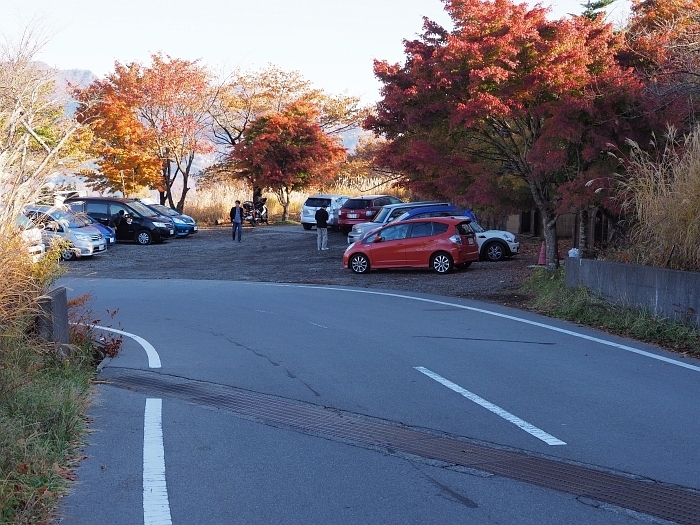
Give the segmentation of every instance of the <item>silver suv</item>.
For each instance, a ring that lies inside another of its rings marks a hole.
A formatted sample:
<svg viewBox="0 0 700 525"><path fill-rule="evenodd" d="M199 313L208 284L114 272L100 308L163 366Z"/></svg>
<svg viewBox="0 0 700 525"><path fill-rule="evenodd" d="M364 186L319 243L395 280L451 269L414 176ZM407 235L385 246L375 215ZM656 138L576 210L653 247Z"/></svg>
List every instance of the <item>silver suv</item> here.
<svg viewBox="0 0 700 525"><path fill-rule="evenodd" d="M71 260L81 257L85 257L104 252L106 248L106 240L99 230L86 224L83 220L75 216L71 211L49 206L27 206L23 213L38 226L43 229L42 236L45 245L49 245L60 237L68 242L68 246L62 255L63 260Z"/></svg>
<svg viewBox="0 0 700 525"><path fill-rule="evenodd" d="M315 214L318 209L325 204L329 216L328 225L332 228L338 228L338 219L339 211L345 201L351 198L347 195L325 194L317 194L308 197L302 207L300 217L300 222L305 230L309 230L316 225Z"/></svg>
<svg viewBox="0 0 700 525"><path fill-rule="evenodd" d="M348 233L347 242L350 244L359 240L366 234L375 229L383 226L395 220L406 212L420 207L431 206L449 206L450 204L446 202L436 201L423 201L419 202L413 202L393 204L383 206L377 214L373 217L372 221L353 225L352 230Z"/></svg>

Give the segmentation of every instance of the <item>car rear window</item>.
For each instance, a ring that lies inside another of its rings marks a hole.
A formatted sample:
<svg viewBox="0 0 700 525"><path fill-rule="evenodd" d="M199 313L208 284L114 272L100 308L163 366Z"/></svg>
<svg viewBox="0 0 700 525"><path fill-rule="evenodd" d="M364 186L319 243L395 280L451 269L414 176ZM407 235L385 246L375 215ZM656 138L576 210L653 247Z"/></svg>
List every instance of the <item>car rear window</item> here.
<svg viewBox="0 0 700 525"><path fill-rule="evenodd" d="M87 202L86 209L87 213L97 213L107 215L109 214L109 202Z"/></svg>
<svg viewBox="0 0 700 525"><path fill-rule="evenodd" d="M448 229L449 225L445 223L433 222L433 235L437 235L446 232Z"/></svg>
<svg viewBox="0 0 700 525"><path fill-rule="evenodd" d="M313 207L330 206L332 200L328 198L315 198L311 197L306 200L304 205L308 207Z"/></svg>
<svg viewBox="0 0 700 525"><path fill-rule="evenodd" d="M364 209L368 208L372 206L372 201L368 199L348 199L343 205L344 208L351 209Z"/></svg>

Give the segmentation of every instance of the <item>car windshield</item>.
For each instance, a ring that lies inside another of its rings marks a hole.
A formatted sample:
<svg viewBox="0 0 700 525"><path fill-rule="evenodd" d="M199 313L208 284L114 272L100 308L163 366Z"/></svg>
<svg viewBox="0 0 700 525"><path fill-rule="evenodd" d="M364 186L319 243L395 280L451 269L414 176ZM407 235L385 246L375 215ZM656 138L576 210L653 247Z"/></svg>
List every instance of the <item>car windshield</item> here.
<svg viewBox="0 0 700 525"><path fill-rule="evenodd" d="M138 213L143 216L152 216L157 215L157 213L143 204L137 201L128 202L128 207L129 207Z"/></svg>
<svg viewBox="0 0 700 525"><path fill-rule="evenodd" d="M377 213L371 222L380 223L384 223L391 210L391 208L384 206L386 207L382 207L378 214Z"/></svg>
<svg viewBox="0 0 700 525"><path fill-rule="evenodd" d="M477 222L472 220L469 225L474 232L477 233L485 232L486 230L481 227Z"/></svg>
<svg viewBox="0 0 700 525"><path fill-rule="evenodd" d="M153 205L150 206L159 212L170 216L176 217L174 216L179 216L179 214L177 211L163 205L155 204Z"/></svg>
<svg viewBox="0 0 700 525"><path fill-rule="evenodd" d="M91 225L95 223L95 221L88 216L88 215L83 212L74 212L73 214L78 220L82 220L85 225Z"/></svg>
<svg viewBox="0 0 700 525"><path fill-rule="evenodd" d="M56 210L50 213L51 218L61 224L65 227L72 228L79 228L87 226L85 222L71 212L60 210Z"/></svg>
<svg viewBox="0 0 700 525"><path fill-rule="evenodd" d="M18 215L17 217L17 221L16 221L19 226L24 229L29 229L35 227L35 225L30 219L23 215Z"/></svg>

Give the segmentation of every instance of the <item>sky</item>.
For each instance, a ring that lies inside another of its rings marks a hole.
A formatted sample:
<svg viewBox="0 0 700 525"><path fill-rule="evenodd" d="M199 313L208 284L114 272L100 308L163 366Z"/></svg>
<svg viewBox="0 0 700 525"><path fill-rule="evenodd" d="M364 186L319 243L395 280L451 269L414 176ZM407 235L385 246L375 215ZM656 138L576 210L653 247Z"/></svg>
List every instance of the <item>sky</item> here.
<svg viewBox="0 0 700 525"><path fill-rule="evenodd" d="M201 61L216 74L224 75L236 69L257 70L273 64L287 71L298 71L315 86L329 93L359 96L364 103L378 102L380 83L374 78L372 67L374 58L394 63L403 61L403 40L415 38L421 31L424 16L450 28L450 21L440 0L187 0L120 0L115 2L96 0L0 0L0 31L4 40L15 41L22 30L31 25L37 26L49 40L36 58L58 69L86 69L101 77L113 70L115 61L149 64L151 53L162 52L174 58ZM581 0L541 0L541 4L551 6L553 18L581 12ZM624 21L630 0L618 0L612 7L611 20ZM533 6L536 0L527 0Z"/></svg>

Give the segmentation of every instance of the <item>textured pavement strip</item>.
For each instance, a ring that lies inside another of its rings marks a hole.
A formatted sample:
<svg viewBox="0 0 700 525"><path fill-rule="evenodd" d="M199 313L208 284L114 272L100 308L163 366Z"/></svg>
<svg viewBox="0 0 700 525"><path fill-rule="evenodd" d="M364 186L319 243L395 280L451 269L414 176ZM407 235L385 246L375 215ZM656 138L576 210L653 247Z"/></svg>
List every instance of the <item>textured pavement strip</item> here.
<svg viewBox="0 0 700 525"><path fill-rule="evenodd" d="M700 525L700 491L671 485L551 458L539 457L493 445L480 444L419 428L412 428L398 423L251 391L143 370L107 368L100 375L114 386L153 395L163 396L198 405L222 409L251 420L370 448L379 448L391 454L400 453L468 468L548 488L683 524Z"/></svg>

